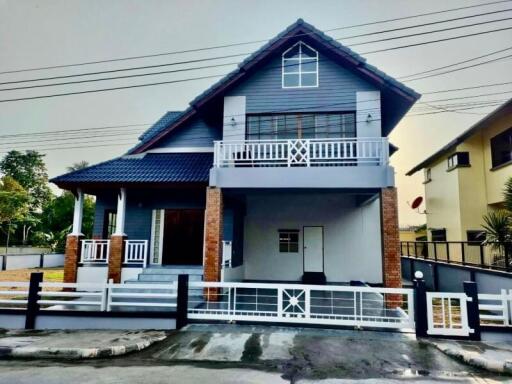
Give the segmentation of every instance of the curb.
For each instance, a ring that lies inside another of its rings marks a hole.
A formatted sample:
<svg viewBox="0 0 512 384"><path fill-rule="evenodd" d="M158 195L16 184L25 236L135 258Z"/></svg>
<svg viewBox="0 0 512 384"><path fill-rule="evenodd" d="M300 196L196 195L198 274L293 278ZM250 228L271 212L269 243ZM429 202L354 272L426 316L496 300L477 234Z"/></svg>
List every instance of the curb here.
<svg viewBox="0 0 512 384"><path fill-rule="evenodd" d="M512 360L499 361L486 359L479 353L465 350L461 348L440 344L430 341L424 341L424 342L433 346L448 356L458 359L471 366L491 372L496 373L512 375Z"/></svg>
<svg viewBox="0 0 512 384"><path fill-rule="evenodd" d="M47 359L54 358L77 359L85 359L102 358L119 356L134 352L140 351L147 348L157 342L166 339L166 335L151 337L146 340L141 341L137 343L119 346L113 346L93 348L79 348L27 347L4 348L0 349L0 357L23 358L36 358Z"/></svg>

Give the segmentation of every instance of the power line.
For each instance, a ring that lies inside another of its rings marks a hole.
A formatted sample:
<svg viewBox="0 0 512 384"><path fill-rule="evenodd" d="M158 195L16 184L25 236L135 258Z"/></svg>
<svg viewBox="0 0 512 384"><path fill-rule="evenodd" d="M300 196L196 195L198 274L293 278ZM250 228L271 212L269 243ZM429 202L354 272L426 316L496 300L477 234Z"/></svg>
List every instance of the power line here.
<svg viewBox="0 0 512 384"><path fill-rule="evenodd" d="M434 68L425 71L419 72L413 74L401 76L397 77L397 79L404 79L404 81L408 81L405 78L413 77L424 74L437 71L438 70L449 68L455 66L476 60L486 57L512 49L512 46L506 48L491 52L487 54L475 57L461 61L455 63Z"/></svg>
<svg viewBox="0 0 512 384"><path fill-rule="evenodd" d="M188 53L238 46L266 42L270 39L266 39L262 40L257 40L242 42L191 49L144 55L132 56L111 59L97 60L68 64L49 66L28 68L22 69L3 71L0 74L15 73L40 70L80 66L103 63L154 57ZM388 19L339 27L324 30L324 32L330 32L345 29L367 26L391 22L445 13L491 5L510 2L511 0L499 0L501 1L496 1L449 9L418 14L402 17ZM301 35L308 35L309 33Z"/></svg>
<svg viewBox="0 0 512 384"><path fill-rule="evenodd" d="M499 61L504 59L508 59L512 57L512 53L511 55L508 55L497 58L466 66L453 69L432 74L422 76L406 80L407 82L419 80L436 76L444 75L462 70L471 68L491 63Z"/></svg>
<svg viewBox="0 0 512 384"><path fill-rule="evenodd" d="M245 56L251 54L249 51L245 53L235 54L175 62L162 64L123 68L116 69L57 76L34 78L30 79L0 82L0 85L14 84L52 80L112 73L135 70L148 69L161 67L187 64ZM224 63L174 70L114 77L62 83L40 85L31 87L27 86L18 88L8 88L2 90L12 90L42 87L57 85L63 85L104 80L108 80L162 74L181 72L185 71L205 69L233 65L239 64L237 62ZM438 30L422 32L418 34L412 34L365 42L347 46L353 46L390 40L406 38L421 35L456 29L465 28L477 25L500 21L509 20L512 18L504 18L506 19L493 20L484 22L453 27ZM363 35L378 34L398 30L447 22L460 19L462 18L451 19L411 26L368 33ZM348 39L364 35L345 36L343 39ZM486 13L462 17L464 18L480 16ZM512 11L512 9L506 9L498 12ZM342 40L340 38L333 40Z"/></svg>
<svg viewBox="0 0 512 384"><path fill-rule="evenodd" d="M190 81L214 78L225 76L222 74L216 74L218 75L201 76L192 78L175 80L133 85L90 90L70 92L46 95L27 97L0 100L0 103L5 102L19 101L40 99L57 97L92 93L110 91L128 89L152 86L185 82ZM371 52L369 53L381 52L390 50L399 49L445 41L475 36L484 34L512 29L512 27L507 27L494 30L484 31L476 33L458 36L419 43L406 45L404 46L388 48ZM504 57L493 60L494 61L502 59L507 57Z"/></svg>

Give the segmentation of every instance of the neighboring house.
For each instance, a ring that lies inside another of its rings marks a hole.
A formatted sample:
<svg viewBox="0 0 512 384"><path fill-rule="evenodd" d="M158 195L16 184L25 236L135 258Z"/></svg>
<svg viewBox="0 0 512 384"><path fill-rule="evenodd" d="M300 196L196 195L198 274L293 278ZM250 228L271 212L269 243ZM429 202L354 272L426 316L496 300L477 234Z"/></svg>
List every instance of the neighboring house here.
<svg viewBox="0 0 512 384"><path fill-rule="evenodd" d="M116 281L163 280L163 274L193 273L207 281L217 281L346 282L353 280L394 287L401 286L397 205L394 172L387 158L395 149L386 138L419 97L417 93L367 63L365 59L303 21L299 20L245 60L236 69L192 101L185 111L167 113L140 137L140 142L124 156L52 179L59 187L73 191L77 197L73 229L67 240L65 281L104 281L108 277ZM81 207L84 193L96 195L96 215L93 239L81 239Z"/></svg>
<svg viewBox="0 0 512 384"><path fill-rule="evenodd" d="M399 233L399 237L401 242L427 241L427 235L426 231L425 226L411 226L407 227L400 228Z"/></svg>
<svg viewBox="0 0 512 384"><path fill-rule="evenodd" d="M503 192L506 179L512 176L512 98L478 122L438 151L409 171L407 175L411 176L420 170L424 170L424 179L427 217L428 237L430 241L483 241L482 217L490 210L503 207Z"/></svg>

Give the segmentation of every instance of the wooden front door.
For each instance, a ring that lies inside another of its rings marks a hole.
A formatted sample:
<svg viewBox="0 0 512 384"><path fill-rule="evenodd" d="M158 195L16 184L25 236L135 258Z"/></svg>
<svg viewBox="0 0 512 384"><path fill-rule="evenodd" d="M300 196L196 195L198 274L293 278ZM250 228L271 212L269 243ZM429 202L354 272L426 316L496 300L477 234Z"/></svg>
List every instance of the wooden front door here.
<svg viewBox="0 0 512 384"><path fill-rule="evenodd" d="M162 265L202 265L203 253L203 244L204 210L198 209L166 209L165 213L163 237Z"/></svg>

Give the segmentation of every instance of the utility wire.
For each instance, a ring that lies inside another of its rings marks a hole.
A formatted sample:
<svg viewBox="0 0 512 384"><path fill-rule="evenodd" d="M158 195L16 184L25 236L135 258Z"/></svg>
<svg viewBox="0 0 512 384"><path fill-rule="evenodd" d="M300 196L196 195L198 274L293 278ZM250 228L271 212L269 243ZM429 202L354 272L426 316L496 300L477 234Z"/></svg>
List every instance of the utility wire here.
<svg viewBox="0 0 512 384"><path fill-rule="evenodd" d="M124 57L111 59L97 60L67 64L48 66L2 71L0 74L15 73L40 70L80 66L103 63L138 59L164 56L196 52L222 48L226 48L250 44L260 43L269 41L269 39L265 39L263 40L257 40L227 44L184 50L179 50L153 54L133 56ZM323 32L329 32L346 29L373 25L427 16L480 7L496 4L507 3L512 0L501 0L499 1L495 1L467 6L448 9L443 10L417 14L408 16L375 21L333 28L325 30Z"/></svg>
<svg viewBox="0 0 512 384"><path fill-rule="evenodd" d="M135 70L148 69L161 67L196 63L200 62L224 59L250 55L250 51L245 53L226 55L174 62L162 64L141 66L91 72L80 73L76 74L55 76L34 78L30 79L0 82L0 85L34 82L95 75ZM237 62L230 62L189 68L185 68L174 70L140 74L106 78L87 80L65 83L49 84L30 87L10 88L2 90L10 90L21 89L59 85L71 84L85 82L135 77L162 74L204 69L240 64ZM412 34L393 37L384 39L369 41L351 45L349 47L358 45L369 44L378 42L406 38L444 31L470 27L476 25L485 24L512 19L512 18L503 18L505 19L494 20L473 24L452 27L444 29L422 32L418 34ZM373 33L381 33L393 30L379 31ZM359 36L350 36L343 38L346 39ZM480 15L471 15L472 18ZM428 23L423 25L436 24L434 23ZM415 26L403 28L415 28ZM512 9L508 9L505 11L511 11ZM436 22L446 22L450 20Z"/></svg>

